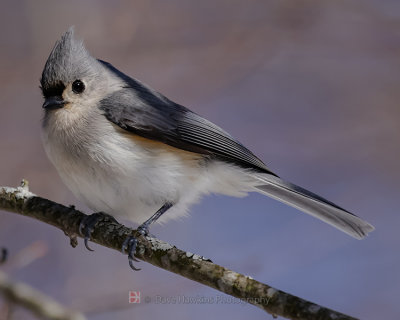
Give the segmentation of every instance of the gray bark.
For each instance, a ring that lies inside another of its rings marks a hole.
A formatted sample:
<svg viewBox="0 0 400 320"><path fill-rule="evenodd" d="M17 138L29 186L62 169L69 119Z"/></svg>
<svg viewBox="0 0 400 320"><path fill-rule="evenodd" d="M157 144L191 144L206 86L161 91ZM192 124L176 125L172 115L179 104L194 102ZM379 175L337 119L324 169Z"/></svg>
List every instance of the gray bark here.
<svg viewBox="0 0 400 320"><path fill-rule="evenodd" d="M103 246L120 251L127 236L133 235L137 236L138 246L135 255L138 259L211 287L224 293L243 300L262 309L274 316L280 316L290 319L325 320L349 320L354 318L297 297L274 288L266 284L261 283L247 276L235 272L214 263L210 260L198 255L183 251L174 246L155 238L143 236L104 215L102 219L98 222L91 236L91 241ZM31 217L57 227L70 237L72 245L77 245L76 238L79 234L79 224L86 215L72 207L67 207L49 200L39 197L28 191L26 180L19 188L0 187L0 209Z"/></svg>

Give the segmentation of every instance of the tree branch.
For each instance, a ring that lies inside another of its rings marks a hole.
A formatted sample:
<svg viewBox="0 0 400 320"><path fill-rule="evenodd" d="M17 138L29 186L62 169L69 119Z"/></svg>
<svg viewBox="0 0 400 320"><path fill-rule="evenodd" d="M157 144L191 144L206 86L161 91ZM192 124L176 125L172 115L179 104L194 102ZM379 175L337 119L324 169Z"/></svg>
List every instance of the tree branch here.
<svg viewBox="0 0 400 320"><path fill-rule="evenodd" d="M86 318L82 314L68 310L57 302L42 293L23 283L17 283L12 281L4 272L0 271L0 291L6 298L9 301L23 307L31 311L41 318L52 320L85 320Z"/></svg>
<svg viewBox="0 0 400 320"><path fill-rule="evenodd" d="M138 240L138 244L135 256L144 261L187 278L198 282L254 305L275 316L280 316L291 319L323 320L328 319L343 320L356 319L346 315L315 304L271 287L258 281L215 264L201 256L183 251L169 244L155 238L142 236L135 231L116 222L106 215L98 222L91 236L91 241L104 246L120 251L126 237L134 234ZM71 238L71 244L76 244L76 238L79 234L79 224L86 215L72 207L67 207L49 200L36 196L28 190L27 182L23 180L20 188L0 187L0 209L31 217L54 226L60 229Z"/></svg>

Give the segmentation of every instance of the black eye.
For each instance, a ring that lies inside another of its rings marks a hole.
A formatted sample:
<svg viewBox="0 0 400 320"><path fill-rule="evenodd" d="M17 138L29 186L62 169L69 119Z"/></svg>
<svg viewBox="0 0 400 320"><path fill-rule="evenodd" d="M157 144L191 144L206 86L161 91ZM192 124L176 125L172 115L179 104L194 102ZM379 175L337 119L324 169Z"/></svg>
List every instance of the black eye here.
<svg viewBox="0 0 400 320"><path fill-rule="evenodd" d="M85 85L84 84L81 80L75 80L72 84L72 89L74 93L78 94L82 93L85 89Z"/></svg>

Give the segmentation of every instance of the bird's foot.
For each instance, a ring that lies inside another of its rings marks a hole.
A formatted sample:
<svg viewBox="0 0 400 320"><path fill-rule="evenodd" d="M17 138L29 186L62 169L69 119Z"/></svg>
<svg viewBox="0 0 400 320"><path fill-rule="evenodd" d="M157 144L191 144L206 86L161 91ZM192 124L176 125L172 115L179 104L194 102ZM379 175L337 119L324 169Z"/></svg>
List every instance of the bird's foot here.
<svg viewBox="0 0 400 320"><path fill-rule="evenodd" d="M123 254L127 253L130 267L136 271L142 270L134 266L133 262L140 262L134 256L136 249L138 241L135 236L128 236L125 240L122 246L121 250ZM147 220L137 228L136 232L144 236L149 236L149 226L154 222L164 213L174 205L171 203L167 202L154 214Z"/></svg>
<svg viewBox="0 0 400 320"><path fill-rule="evenodd" d="M139 262L139 260L134 257L134 254L136 250L137 244L137 238L133 236L128 236L123 243L121 250L121 251L123 254L127 253L128 255L129 266L135 271L140 271L141 269L134 266L133 262Z"/></svg>
<svg viewBox="0 0 400 320"><path fill-rule="evenodd" d="M135 271L137 271L141 270L141 269L134 266L133 261L138 262L140 261L136 258L134 256L137 246L137 238L134 236L128 236L123 243L121 250L123 254L127 253L128 255L128 259L130 267ZM143 236L147 236L149 232L148 230L148 226L144 224L143 224L138 227L137 232Z"/></svg>
<svg viewBox="0 0 400 320"><path fill-rule="evenodd" d="M105 218L109 218L113 221L118 222L113 217L109 215L102 212L97 212L99 213L94 213L88 216L85 216L80 223L79 228L79 232L84 239L84 243L86 248L90 251L95 251L89 247L88 242L90 239L92 233L97 223L101 220Z"/></svg>
<svg viewBox="0 0 400 320"><path fill-rule="evenodd" d="M137 229L137 230L140 234L144 236L148 236L149 234L149 226L145 223L141 224Z"/></svg>

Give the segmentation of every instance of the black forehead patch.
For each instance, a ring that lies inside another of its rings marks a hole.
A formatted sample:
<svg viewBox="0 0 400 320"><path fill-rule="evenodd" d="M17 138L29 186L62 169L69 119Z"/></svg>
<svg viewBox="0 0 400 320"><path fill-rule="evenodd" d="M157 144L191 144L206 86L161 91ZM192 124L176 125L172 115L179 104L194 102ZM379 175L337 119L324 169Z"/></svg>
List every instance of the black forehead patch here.
<svg viewBox="0 0 400 320"><path fill-rule="evenodd" d="M41 87L42 93L45 98L56 96L62 96L62 94L65 89L65 85L61 82L57 82L51 85L52 86L45 85L42 83Z"/></svg>

